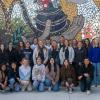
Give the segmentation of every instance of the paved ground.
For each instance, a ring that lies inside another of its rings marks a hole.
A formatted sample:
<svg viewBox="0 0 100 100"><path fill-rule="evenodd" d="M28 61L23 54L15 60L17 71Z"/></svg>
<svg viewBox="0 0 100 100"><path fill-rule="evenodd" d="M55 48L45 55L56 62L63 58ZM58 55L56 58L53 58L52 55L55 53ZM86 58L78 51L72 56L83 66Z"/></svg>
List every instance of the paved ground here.
<svg viewBox="0 0 100 100"><path fill-rule="evenodd" d="M0 100L100 100L100 88L93 88L92 94L90 95L86 95L86 93L82 93L78 90L80 89L76 89L73 93L74 94L68 94L68 93L64 91L56 92L57 93L53 92L42 92L44 93L31 92L27 93L29 92L26 92L22 93L24 92L14 93L6 93L4 94L0 93Z"/></svg>

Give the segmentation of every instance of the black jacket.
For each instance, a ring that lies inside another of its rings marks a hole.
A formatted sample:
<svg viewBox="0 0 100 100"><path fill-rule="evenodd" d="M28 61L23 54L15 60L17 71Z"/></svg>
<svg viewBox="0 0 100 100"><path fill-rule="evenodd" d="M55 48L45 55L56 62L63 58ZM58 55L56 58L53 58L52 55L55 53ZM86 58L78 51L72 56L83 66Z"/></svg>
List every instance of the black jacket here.
<svg viewBox="0 0 100 100"><path fill-rule="evenodd" d="M7 72L8 80L13 78L14 79L17 81L18 76L19 78L19 74L18 70L14 71L11 67L9 67Z"/></svg>
<svg viewBox="0 0 100 100"><path fill-rule="evenodd" d="M59 51L56 49L51 49L49 52L49 59L52 58L54 58L55 61L58 65L60 61L59 60Z"/></svg>
<svg viewBox="0 0 100 100"><path fill-rule="evenodd" d="M18 64L19 59L19 55L17 50L14 48L12 48L11 52L8 48L7 51L8 59L10 65L12 62L17 62Z"/></svg>
<svg viewBox="0 0 100 100"><path fill-rule="evenodd" d="M30 60L31 62L33 54L33 50L29 48L30 49L23 49L22 54L23 52L23 57L24 57Z"/></svg>
<svg viewBox="0 0 100 100"><path fill-rule="evenodd" d="M1 49L0 51L0 64L4 64L8 63L8 56L6 50L2 51Z"/></svg>
<svg viewBox="0 0 100 100"><path fill-rule="evenodd" d="M33 66L33 57L32 59L33 55L33 51L30 47L29 49L23 49L22 53L22 57L23 57L27 58L30 62L30 65Z"/></svg>
<svg viewBox="0 0 100 100"><path fill-rule="evenodd" d="M88 73L92 81L94 77L94 68L92 64L89 64L86 68L84 64L83 65L79 67L78 74L78 76L83 76L82 80L83 79L85 79L84 74L87 73Z"/></svg>
<svg viewBox="0 0 100 100"><path fill-rule="evenodd" d="M76 48L74 49L75 51L75 55L74 62L77 64L82 63L84 59L85 59L87 55L86 56L87 52L86 54L86 49L85 48L81 48L81 49Z"/></svg>

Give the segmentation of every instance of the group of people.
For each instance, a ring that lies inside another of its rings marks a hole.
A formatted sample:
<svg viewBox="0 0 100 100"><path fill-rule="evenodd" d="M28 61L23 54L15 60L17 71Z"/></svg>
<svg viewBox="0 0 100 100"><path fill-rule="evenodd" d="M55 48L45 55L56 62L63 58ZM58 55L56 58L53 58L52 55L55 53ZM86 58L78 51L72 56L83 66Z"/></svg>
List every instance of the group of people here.
<svg viewBox="0 0 100 100"><path fill-rule="evenodd" d="M70 93L72 93L74 88L74 87L79 86L81 91L90 94L91 90L91 86L99 86L100 84L100 47L99 40L96 38L91 41L87 39L81 41L77 41L76 39L69 41L62 36L60 36L60 41L52 40L53 39L42 40L35 38L33 39L33 43L20 41L18 45L19 46L14 47L12 43L9 43L8 47L6 48L3 43L1 44L0 45L0 90L3 91L17 91L15 92L24 91L30 91L34 90L37 91L42 92L46 90L51 91L58 91L62 89L66 90Z"/></svg>

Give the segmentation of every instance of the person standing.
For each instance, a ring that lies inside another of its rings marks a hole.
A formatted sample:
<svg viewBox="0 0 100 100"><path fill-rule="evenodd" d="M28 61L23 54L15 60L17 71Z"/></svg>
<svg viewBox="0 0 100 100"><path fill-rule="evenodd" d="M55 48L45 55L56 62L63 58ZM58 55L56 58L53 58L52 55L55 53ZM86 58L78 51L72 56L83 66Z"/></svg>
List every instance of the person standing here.
<svg viewBox="0 0 100 100"><path fill-rule="evenodd" d="M36 48L38 44L38 38L34 38L33 41L32 45L30 46L33 51L34 51L35 47Z"/></svg>
<svg viewBox="0 0 100 100"><path fill-rule="evenodd" d="M33 51L30 47L30 43L28 42L26 42L25 45L25 47L22 52L23 54L23 58L27 58L29 61L31 66L33 66L33 60L32 59Z"/></svg>
<svg viewBox="0 0 100 100"><path fill-rule="evenodd" d="M86 58L86 53L87 55L86 50L83 46L83 45L82 41L78 41L77 48L73 50L75 50L75 56L74 61L78 67L79 66L80 66L85 58Z"/></svg>
<svg viewBox="0 0 100 100"><path fill-rule="evenodd" d="M6 51L5 48L4 44L1 44L0 47L0 65L3 64L8 64L8 56Z"/></svg>
<svg viewBox="0 0 100 100"><path fill-rule="evenodd" d="M8 46L7 52L8 60L9 65L11 65L12 62L16 62L18 65L19 61L19 56L18 52L14 47L12 43L10 42Z"/></svg>
<svg viewBox="0 0 100 100"><path fill-rule="evenodd" d="M88 54L89 58L92 63L94 67L94 78L93 85L97 86L98 84L100 87L100 50L99 43L98 39L95 38L92 42L93 43L88 52Z"/></svg>
<svg viewBox="0 0 100 100"><path fill-rule="evenodd" d="M58 65L59 63L59 52L57 43L54 39L51 44L51 49L49 51L49 58L53 58Z"/></svg>
<svg viewBox="0 0 100 100"><path fill-rule="evenodd" d="M39 56L42 60L43 64L45 64L46 65L48 61L48 50L45 46L43 41L41 40L38 41L38 46L34 49L33 54L33 61L35 65L37 63L36 60Z"/></svg>
<svg viewBox="0 0 100 100"><path fill-rule="evenodd" d="M58 47L59 51L62 47L64 47L65 38L62 34L60 37L60 41L58 45Z"/></svg>
<svg viewBox="0 0 100 100"><path fill-rule="evenodd" d="M24 48L25 50L24 42L20 41L17 48L19 56L19 59L18 57L19 60L18 62L19 64L18 63L19 67L24 56L23 53Z"/></svg>
<svg viewBox="0 0 100 100"><path fill-rule="evenodd" d="M64 47L61 48L59 53L60 63L62 66L65 59L68 59L70 63L71 64L72 64L74 60L75 52L74 54L74 50L70 45L69 47L69 43L68 40L65 40Z"/></svg>

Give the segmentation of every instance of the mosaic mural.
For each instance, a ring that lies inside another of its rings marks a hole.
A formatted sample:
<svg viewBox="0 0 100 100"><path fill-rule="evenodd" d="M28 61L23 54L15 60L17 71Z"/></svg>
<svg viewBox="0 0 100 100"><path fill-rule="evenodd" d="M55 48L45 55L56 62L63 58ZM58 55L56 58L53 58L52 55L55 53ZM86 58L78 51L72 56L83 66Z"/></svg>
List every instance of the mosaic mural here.
<svg viewBox="0 0 100 100"><path fill-rule="evenodd" d="M45 29L47 28L47 30L50 34L47 35L47 36L51 34L53 35L54 36L58 34L58 35L62 33L67 37L71 39L75 37L77 35L72 32L74 25L73 27L73 23L79 22L79 20L75 22L74 21L76 16L83 16L85 18L84 25L83 27L74 29L79 31L75 31L81 34L76 38L81 38L82 35L82 38L91 38L94 36L98 36L96 35L100 34L100 0L0 0L0 30L5 30L5 33L13 35L13 36L15 40L23 35L24 35L27 37L31 36L32 34L38 30L38 33L40 33L35 35L38 36L39 36L44 33L42 32L46 33ZM42 14L48 14L44 8L48 8L49 10L46 10L48 11L51 13L53 12L53 13L57 11L57 13L59 14L57 15L49 15L49 13L45 18L46 20L41 19ZM51 26L49 25L46 27L46 25L48 16L51 21L52 21ZM50 6L51 2L52 3L53 9ZM54 19L58 16L59 15L58 21L57 19ZM70 33L66 35L66 32L68 33ZM41 12L41 16L39 15ZM67 25L65 24L63 23L67 23ZM48 28L49 26L52 28ZM83 23L81 22L80 22L81 24ZM73 34L70 34L71 32ZM55 17L50 17L53 16ZM80 17L78 18L81 19ZM60 27L63 26L62 28ZM48 7L49 5L49 8Z"/></svg>
<svg viewBox="0 0 100 100"><path fill-rule="evenodd" d="M69 18L71 19L78 14L78 15L82 14L85 18L85 23L81 33L79 34L83 33L82 37L85 38L89 38L93 37L96 33L100 33L100 0L93 0L95 1L91 0L67 0L71 3L66 2L68 3L65 3L66 0L62 0L63 3L64 1L63 6L63 8L64 12L69 14L70 15ZM76 3L76 5L74 4L72 3ZM80 36L82 35L77 35ZM72 8L74 9L71 9Z"/></svg>

